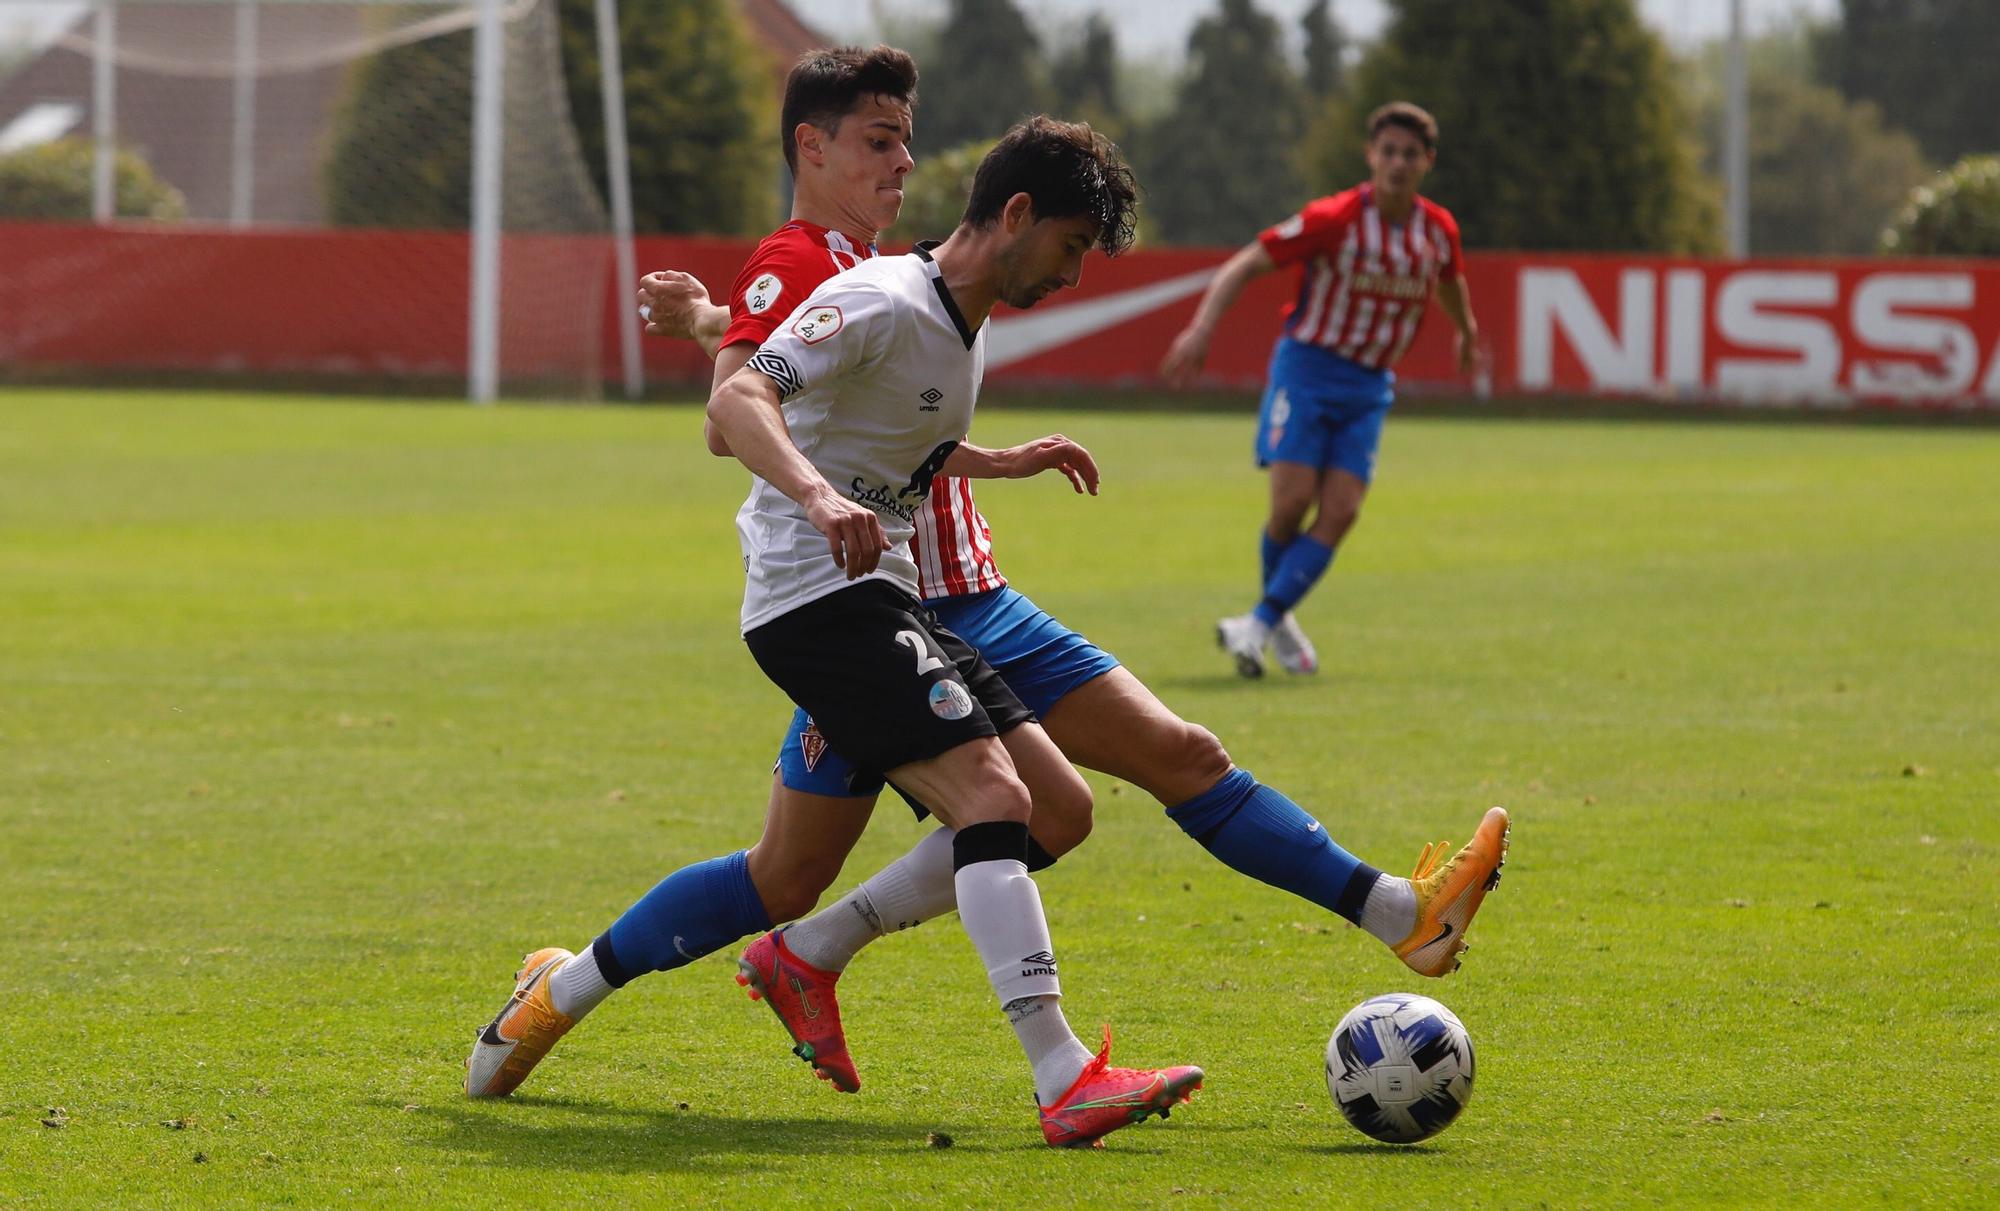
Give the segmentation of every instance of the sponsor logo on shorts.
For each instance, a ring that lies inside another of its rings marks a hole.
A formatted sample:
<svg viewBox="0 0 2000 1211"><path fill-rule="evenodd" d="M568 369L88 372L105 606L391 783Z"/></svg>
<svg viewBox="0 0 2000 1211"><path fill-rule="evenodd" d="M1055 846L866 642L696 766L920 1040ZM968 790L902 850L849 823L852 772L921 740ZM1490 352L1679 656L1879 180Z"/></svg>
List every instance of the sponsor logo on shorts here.
<svg viewBox="0 0 2000 1211"><path fill-rule="evenodd" d="M943 719L953 721L965 719L972 713L973 705L969 692L963 685L956 681L947 679L934 684L929 693L929 705L934 714Z"/></svg>
<svg viewBox="0 0 2000 1211"><path fill-rule="evenodd" d="M816 723L809 721L800 734L800 741L803 760L807 771L813 772L827 749L827 742L817 728Z"/></svg>
<svg viewBox="0 0 2000 1211"><path fill-rule="evenodd" d="M1282 387L1276 392L1271 405L1269 423L1269 446L1274 449L1281 443L1285 427L1291 412L1291 406L1286 390Z"/></svg>

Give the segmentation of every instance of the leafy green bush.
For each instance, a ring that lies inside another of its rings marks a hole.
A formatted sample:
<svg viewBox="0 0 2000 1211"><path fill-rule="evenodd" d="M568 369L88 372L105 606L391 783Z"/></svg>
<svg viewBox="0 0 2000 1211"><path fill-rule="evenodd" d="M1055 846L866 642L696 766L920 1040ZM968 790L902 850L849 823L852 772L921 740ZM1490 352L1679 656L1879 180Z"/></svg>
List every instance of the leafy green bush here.
<svg viewBox="0 0 2000 1211"><path fill-rule="evenodd" d="M1933 180L1915 188L1880 240L1884 253L1926 256L2000 256L2000 154L1966 157Z"/></svg>
<svg viewBox="0 0 2000 1211"><path fill-rule="evenodd" d="M0 156L0 220L91 220L95 150L90 140L69 138L37 145ZM117 217L175 221L186 216L186 203L182 192L155 176L150 166L136 154L121 150L114 154L114 196Z"/></svg>

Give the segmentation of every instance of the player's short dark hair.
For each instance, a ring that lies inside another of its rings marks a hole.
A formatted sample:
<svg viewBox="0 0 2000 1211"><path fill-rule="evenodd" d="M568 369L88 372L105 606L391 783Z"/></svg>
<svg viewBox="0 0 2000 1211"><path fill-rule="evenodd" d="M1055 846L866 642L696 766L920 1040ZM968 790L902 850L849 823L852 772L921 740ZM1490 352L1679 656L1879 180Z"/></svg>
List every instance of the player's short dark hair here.
<svg viewBox="0 0 2000 1211"><path fill-rule="evenodd" d="M1395 101L1378 108L1371 113L1367 122L1367 138L1371 143L1382 130L1389 127L1399 127L1417 136L1429 151L1436 151L1438 139L1438 126L1434 116L1421 107L1406 101Z"/></svg>
<svg viewBox="0 0 2000 1211"><path fill-rule="evenodd" d="M1133 243L1137 182L1116 145L1085 123L1071 123L1040 114L1012 127L978 165L962 223L977 227L997 221L1010 198L1023 192L1030 196L1036 220L1089 216L1098 224L1096 243L1109 255L1119 255Z"/></svg>
<svg viewBox="0 0 2000 1211"><path fill-rule="evenodd" d="M871 49L849 46L811 50L801 56L788 74L780 120L784 156L789 169L797 176L796 128L804 122L836 134L841 119L853 112L865 97L888 97L915 106L918 72L914 60L903 50L880 44Z"/></svg>

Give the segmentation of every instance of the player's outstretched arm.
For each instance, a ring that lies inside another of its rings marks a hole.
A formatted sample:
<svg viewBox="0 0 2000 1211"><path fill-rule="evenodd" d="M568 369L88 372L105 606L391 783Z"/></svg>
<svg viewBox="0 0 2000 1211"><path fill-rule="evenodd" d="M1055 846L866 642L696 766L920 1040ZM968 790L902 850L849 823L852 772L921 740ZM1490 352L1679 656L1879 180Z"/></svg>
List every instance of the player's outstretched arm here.
<svg viewBox="0 0 2000 1211"><path fill-rule="evenodd" d="M794 445L784 419L778 383L754 368L746 368L717 387L710 397L706 414L738 461L803 508L809 521L827 538L834 561L852 580L874 571L882 553L891 547L873 511L840 495Z"/></svg>
<svg viewBox="0 0 2000 1211"><path fill-rule="evenodd" d="M1051 470L1060 470L1078 493L1098 494L1099 474L1093 458L1082 445L1060 434L1054 434L1003 450L990 450L962 442L945 461L938 474L951 477L977 479L1026 478Z"/></svg>
<svg viewBox="0 0 2000 1211"><path fill-rule="evenodd" d="M1190 383L1205 361L1214 332L1221 318L1235 302L1249 281L1278 267L1260 240L1254 240L1229 258L1210 282L1194 317L1175 339L1161 365L1161 375L1174 387L1183 387Z"/></svg>
<svg viewBox="0 0 2000 1211"><path fill-rule="evenodd" d="M1472 312L1468 289L1462 274L1439 281L1436 291L1438 302L1457 328L1456 347L1458 370L1463 374L1473 374L1479 360L1477 323Z"/></svg>
<svg viewBox="0 0 2000 1211"><path fill-rule="evenodd" d="M708 357L716 358L730 319L728 307L713 304L705 287L691 275L677 270L660 270L642 276L637 293L639 310L646 321L645 334L696 341Z"/></svg>

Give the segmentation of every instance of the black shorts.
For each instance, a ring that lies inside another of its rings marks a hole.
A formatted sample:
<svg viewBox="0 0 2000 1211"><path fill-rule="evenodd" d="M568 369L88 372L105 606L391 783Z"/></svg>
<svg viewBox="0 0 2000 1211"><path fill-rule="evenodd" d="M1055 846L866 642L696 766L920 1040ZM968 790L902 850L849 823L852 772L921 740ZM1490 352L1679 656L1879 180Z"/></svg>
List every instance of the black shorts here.
<svg viewBox="0 0 2000 1211"><path fill-rule="evenodd" d="M935 757L964 743L1005 733L1035 717L977 651L937 621L915 597L887 581L872 579L858 582L773 619L745 634L746 645L764 673L810 716L828 743L860 772L880 776L900 766Z"/></svg>

